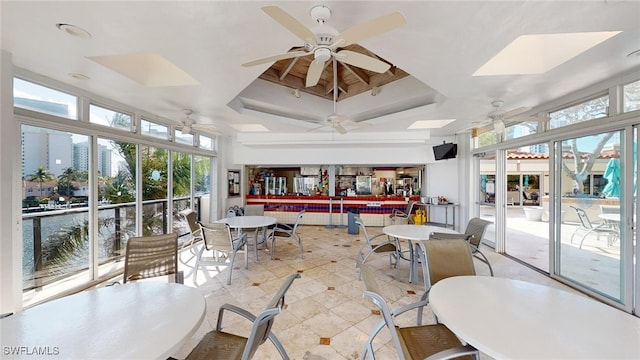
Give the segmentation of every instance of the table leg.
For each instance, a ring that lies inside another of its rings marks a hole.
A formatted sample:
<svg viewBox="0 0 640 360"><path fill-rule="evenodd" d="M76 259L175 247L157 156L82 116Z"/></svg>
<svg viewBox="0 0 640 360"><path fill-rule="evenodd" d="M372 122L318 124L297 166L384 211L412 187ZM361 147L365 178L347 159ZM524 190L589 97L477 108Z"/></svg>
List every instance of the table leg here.
<svg viewBox="0 0 640 360"><path fill-rule="evenodd" d="M414 251L412 241L408 240L409 254L409 283L413 283L414 277L414 261L415 263L414 256Z"/></svg>

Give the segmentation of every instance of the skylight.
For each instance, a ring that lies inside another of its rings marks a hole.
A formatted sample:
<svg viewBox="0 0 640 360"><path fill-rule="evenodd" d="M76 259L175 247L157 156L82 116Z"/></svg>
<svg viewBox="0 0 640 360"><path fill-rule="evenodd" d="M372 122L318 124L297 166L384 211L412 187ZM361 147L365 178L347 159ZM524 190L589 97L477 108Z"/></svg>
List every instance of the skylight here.
<svg viewBox="0 0 640 360"><path fill-rule="evenodd" d="M555 34L523 35L517 38L476 71L472 76L511 75L542 74L569 60L595 46L622 32L620 31L609 31L606 32L563 33Z"/></svg>

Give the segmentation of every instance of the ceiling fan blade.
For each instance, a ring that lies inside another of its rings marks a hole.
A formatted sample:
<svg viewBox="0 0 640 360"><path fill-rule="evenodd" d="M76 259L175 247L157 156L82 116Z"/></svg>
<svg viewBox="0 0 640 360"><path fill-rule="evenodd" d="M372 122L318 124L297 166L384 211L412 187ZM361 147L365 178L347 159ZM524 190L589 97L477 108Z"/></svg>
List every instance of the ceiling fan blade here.
<svg viewBox="0 0 640 360"><path fill-rule="evenodd" d="M511 118L520 114L528 111L532 109L529 107L518 107L520 108L513 109L501 114L502 118L507 119L507 118Z"/></svg>
<svg viewBox="0 0 640 360"><path fill-rule="evenodd" d="M242 64L242 66L247 67L267 63L269 63L281 60L298 57L304 56L312 54L312 52L298 51L290 52L273 56L268 57L259 59L249 62Z"/></svg>
<svg viewBox="0 0 640 360"><path fill-rule="evenodd" d="M347 132L347 131L343 126L338 123L334 123L333 126L340 134L346 134Z"/></svg>
<svg viewBox="0 0 640 360"><path fill-rule="evenodd" d="M306 43L316 45L316 37L314 33L295 18L280 8L276 6L267 6L262 8L262 10L279 23Z"/></svg>
<svg viewBox="0 0 640 360"><path fill-rule="evenodd" d="M325 125L321 125L317 127L316 127L306 130L306 132L311 132L322 128L328 126L326 123Z"/></svg>
<svg viewBox="0 0 640 360"><path fill-rule="evenodd" d="M351 65L364 69L379 73L383 73L390 69L390 64L366 55L361 54L353 51L347 50L342 50L337 53L337 57L338 61Z"/></svg>
<svg viewBox="0 0 640 360"><path fill-rule="evenodd" d="M311 62L311 63L308 69L306 80L306 87L312 87L318 84L322 73L324 69L324 62L315 60Z"/></svg>
<svg viewBox="0 0 640 360"><path fill-rule="evenodd" d="M359 42L363 40L389 31L406 24L406 19L403 14L399 12L396 12L391 14L367 21L354 26L346 30L337 36L334 43L341 47L344 47Z"/></svg>
<svg viewBox="0 0 640 360"><path fill-rule="evenodd" d="M348 120L341 122L341 125L345 126L356 127L370 127L373 125L369 123L360 122L356 122Z"/></svg>
<svg viewBox="0 0 640 360"><path fill-rule="evenodd" d="M347 115L339 114L333 113L335 114L331 114L328 118L332 123L336 124L349 120L349 117Z"/></svg>

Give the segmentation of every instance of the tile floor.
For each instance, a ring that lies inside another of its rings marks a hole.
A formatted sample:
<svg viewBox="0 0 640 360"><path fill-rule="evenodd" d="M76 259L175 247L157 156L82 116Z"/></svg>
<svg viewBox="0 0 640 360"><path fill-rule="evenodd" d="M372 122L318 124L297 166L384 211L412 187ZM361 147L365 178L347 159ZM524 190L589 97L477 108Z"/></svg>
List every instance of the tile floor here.
<svg viewBox="0 0 640 360"><path fill-rule="evenodd" d="M362 233L355 235L348 234L346 228L327 229L323 226L302 225L298 229L305 249L304 260L300 259L298 246L291 242L278 240L275 259L271 261L267 250L261 250L258 261L250 250L248 269L244 269L244 256L238 255L233 271L232 284L226 285L229 267L211 267L206 271L200 271L194 284L191 266L181 264L185 273L185 285L199 287L207 299L207 314L205 320L196 332L173 357L184 358L204 334L215 327L219 306L224 303L231 303L243 307L255 314L262 310L280 286L283 278L291 273L299 273L303 276L295 281L285 297L287 305L283 312L277 316L272 330L281 341L291 359L310 360L332 359L358 359L370 332L381 317L373 312L375 306L361 296L365 285L359 280L355 264L356 254L364 241ZM377 271L381 290L393 309L418 300L423 292L422 279L416 284L408 283L408 262L401 262L401 281L395 280L395 269L389 269L387 255L378 255L368 261ZM572 290L545 276L486 248L484 252L493 264L495 276L513 278ZM380 359L396 358L388 333L384 329L378 336L375 343L375 356ZM242 318L225 315L224 331L248 334L250 323ZM255 359L279 359L279 355L274 346L268 341L256 352ZM415 323L415 312L403 315L398 320L399 325L410 325ZM486 265L476 261L476 269L480 275L489 275ZM182 253L182 260L187 264L193 264L188 251ZM382 227L367 227L371 237L381 231ZM427 310L424 318L426 323L433 321L433 315Z"/></svg>

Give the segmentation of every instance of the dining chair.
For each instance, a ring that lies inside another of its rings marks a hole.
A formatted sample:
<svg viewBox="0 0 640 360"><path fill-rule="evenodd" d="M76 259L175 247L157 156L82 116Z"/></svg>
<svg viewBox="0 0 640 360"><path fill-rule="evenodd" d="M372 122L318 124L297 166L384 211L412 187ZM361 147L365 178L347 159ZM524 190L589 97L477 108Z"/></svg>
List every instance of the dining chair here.
<svg viewBox="0 0 640 360"><path fill-rule="evenodd" d="M183 283L183 279L182 272L178 271L177 240L177 233L170 233L170 234L136 237L128 238L126 248L124 266L123 283L155 277L162 276L172 276L174 282L179 283Z"/></svg>
<svg viewBox="0 0 640 360"><path fill-rule="evenodd" d="M408 201L406 209L403 211L396 209L393 210L389 217L390 217L392 224L396 224L396 221L400 220L404 220L400 222L409 224L413 223L413 220L411 216L413 209L415 201L411 200L409 201Z"/></svg>
<svg viewBox="0 0 640 360"><path fill-rule="evenodd" d="M369 257L374 254L389 254L389 268L396 266L396 279L399 279L399 260L401 253L399 241L395 238L392 238L383 233L370 237L367 231L365 224L359 216L355 216L355 222L363 233L366 242L360 248L357 255L357 263L365 264ZM381 238L386 236L386 240Z"/></svg>
<svg viewBox="0 0 640 360"><path fill-rule="evenodd" d="M472 252L473 256L488 266L491 276L495 275L494 274L492 267L487 257L481 252L480 247L488 226L493 223L476 217L469 220L464 233L462 234L439 232L432 232L430 235L430 239L438 240L443 239L464 239L468 244Z"/></svg>
<svg viewBox="0 0 640 360"><path fill-rule="evenodd" d="M236 255L240 251L247 245L247 233L240 234L237 238L233 238L231 231L228 225L223 223L201 223L204 245L198 252L193 273L193 282L196 283L197 273L201 266L229 266L229 272L227 285L231 285L232 272ZM245 247L244 252L245 269L248 269L248 252ZM212 257L204 257L204 251L212 251Z"/></svg>
<svg viewBox="0 0 640 360"><path fill-rule="evenodd" d="M188 360L205 360L214 359L218 360L235 359L249 360L253 357L260 345L269 339L276 348L283 359L288 360L289 358L282 344L271 330L273 325L275 316L281 312L285 304L285 295L295 279L300 278L301 274L292 274L287 277L278 291L263 311L256 316L245 309L231 304L223 304L219 310L216 328L205 335L185 359ZM247 337L223 331L223 316L228 312L239 315L252 323L251 330Z"/></svg>
<svg viewBox="0 0 640 360"><path fill-rule="evenodd" d="M424 254L419 252L422 262L424 277L425 291L420 300L428 304L428 297L431 287L441 280L449 277L458 276L477 275L473 261L472 250L464 239L441 239L423 241L424 249ZM418 308L417 325L422 324L423 307Z"/></svg>
<svg viewBox="0 0 640 360"><path fill-rule="evenodd" d="M266 237L267 227L260 227L258 228L246 228L242 231L249 233L254 233L254 249L256 260L258 257L258 253L257 249L258 245L266 242ZM248 204L244 206L243 212L243 216L264 216L264 204ZM258 241L259 234L262 234L262 240Z"/></svg>
<svg viewBox="0 0 640 360"><path fill-rule="evenodd" d="M581 208L570 205L570 207L574 209L580 221L578 228L574 231L569 242L573 243L574 238L578 232L583 231L584 233L580 242L579 248L581 249L585 239L589 235L593 233L597 234L598 241L602 234L607 235L607 245L612 246L614 241L619 237L619 230L614 227L610 223L604 222L594 225L590 220L585 210Z"/></svg>
<svg viewBox="0 0 640 360"><path fill-rule="evenodd" d="M197 254L196 243L203 240L201 228L198 221L198 214L193 210L188 208L178 212L186 221L189 227L191 238L184 242L181 247L181 250L188 248L193 255L188 260L180 262L187 263Z"/></svg>
<svg viewBox="0 0 640 360"><path fill-rule="evenodd" d="M303 246L300 238L297 233L297 229L299 225L300 221L305 213L305 210L302 210L297 214L295 223L292 225L277 222L273 228L272 228L268 237L270 240L270 250L271 258L273 261L275 250L275 242L277 238L290 239L296 241L299 247L300 251L301 259L303 259Z"/></svg>
<svg viewBox="0 0 640 360"><path fill-rule="evenodd" d="M394 318L406 312L417 308L421 309L428 304L424 300L395 309L391 309L381 293L377 283L373 269L363 263L359 265L365 285L365 290L363 296L369 298L372 302L381 312L382 319L373 330L364 346L359 359L375 359L373 344L374 340L383 327L387 327L398 358L402 360L407 359L449 359L454 358L479 360L479 351L470 345L465 345L458 339L456 335L443 324L438 323L434 324L400 327L395 324Z"/></svg>

